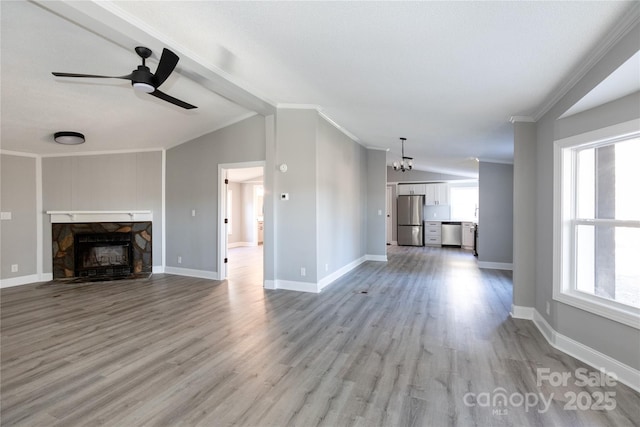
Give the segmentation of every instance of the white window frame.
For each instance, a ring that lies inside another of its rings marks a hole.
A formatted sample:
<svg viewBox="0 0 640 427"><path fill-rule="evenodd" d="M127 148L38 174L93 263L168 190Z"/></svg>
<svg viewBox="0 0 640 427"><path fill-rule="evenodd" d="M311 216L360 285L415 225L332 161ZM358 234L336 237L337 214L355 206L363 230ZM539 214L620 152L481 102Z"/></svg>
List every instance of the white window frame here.
<svg viewBox="0 0 640 427"><path fill-rule="evenodd" d="M575 227L579 224L614 223L619 226L640 227L640 221L627 221L595 219L591 220L575 220L575 176L576 157L574 149L579 147L596 146L633 138L640 137L640 119L638 119L563 139L554 141L554 192L553 215L553 299L640 330L640 309L580 291L575 288Z"/></svg>

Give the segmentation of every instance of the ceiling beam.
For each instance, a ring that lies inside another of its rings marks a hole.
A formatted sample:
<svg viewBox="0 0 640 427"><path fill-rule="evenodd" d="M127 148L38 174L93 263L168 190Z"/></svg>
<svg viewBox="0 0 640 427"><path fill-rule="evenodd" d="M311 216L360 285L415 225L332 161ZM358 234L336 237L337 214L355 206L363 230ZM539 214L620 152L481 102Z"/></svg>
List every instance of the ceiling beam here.
<svg viewBox="0 0 640 427"><path fill-rule="evenodd" d="M135 17L125 13L110 2L76 1L54 1L34 0L34 3L128 50L136 46L147 46L159 52L164 46L175 52L180 58L180 62L175 71L219 95L245 108L265 116L276 113L275 103L268 100L246 84L198 55L186 47L169 38Z"/></svg>

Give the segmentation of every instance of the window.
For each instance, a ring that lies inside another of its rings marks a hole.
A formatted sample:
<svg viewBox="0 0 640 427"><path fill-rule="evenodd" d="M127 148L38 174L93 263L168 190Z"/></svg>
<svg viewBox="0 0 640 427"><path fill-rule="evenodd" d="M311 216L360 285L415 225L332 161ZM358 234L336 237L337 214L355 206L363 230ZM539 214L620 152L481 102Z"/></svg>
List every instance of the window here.
<svg viewBox="0 0 640 427"><path fill-rule="evenodd" d="M474 186L450 186L450 201L451 211L450 215L452 219L459 219L469 221L478 219L478 187L476 183Z"/></svg>
<svg viewBox="0 0 640 427"><path fill-rule="evenodd" d="M554 208L555 222L554 226L555 252L554 299L589 311L640 329L640 211L640 184L638 166L640 158L640 131L625 131L629 124L625 124L555 142L555 153L556 177L557 181Z"/></svg>

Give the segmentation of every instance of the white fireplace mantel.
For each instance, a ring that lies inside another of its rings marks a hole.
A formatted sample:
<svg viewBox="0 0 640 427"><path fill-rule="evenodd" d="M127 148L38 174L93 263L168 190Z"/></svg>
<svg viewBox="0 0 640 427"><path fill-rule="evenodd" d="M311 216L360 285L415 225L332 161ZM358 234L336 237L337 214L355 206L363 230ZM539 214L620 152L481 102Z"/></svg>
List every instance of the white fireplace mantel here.
<svg viewBox="0 0 640 427"><path fill-rule="evenodd" d="M50 216L51 223L80 223L103 222L133 222L152 221L152 211L148 210L120 210L116 211L46 211Z"/></svg>

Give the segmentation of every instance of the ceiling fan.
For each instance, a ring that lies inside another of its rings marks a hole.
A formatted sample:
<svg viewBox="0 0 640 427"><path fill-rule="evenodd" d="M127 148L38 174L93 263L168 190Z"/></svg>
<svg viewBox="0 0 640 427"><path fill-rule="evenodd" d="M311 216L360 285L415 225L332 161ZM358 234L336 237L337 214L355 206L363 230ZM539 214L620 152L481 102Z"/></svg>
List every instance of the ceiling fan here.
<svg viewBox="0 0 640 427"><path fill-rule="evenodd" d="M155 74L151 73L144 61L151 56L152 52L149 48L139 46L135 48L136 53L142 58L142 65L140 65L128 75L122 76L110 76L83 74L52 72L53 76L62 77L87 78L115 78L119 79L130 80L134 89L151 95L180 107L187 109L193 109L197 107L173 97L157 89L171 74L179 61L179 57L173 52L168 49L164 48Z"/></svg>

